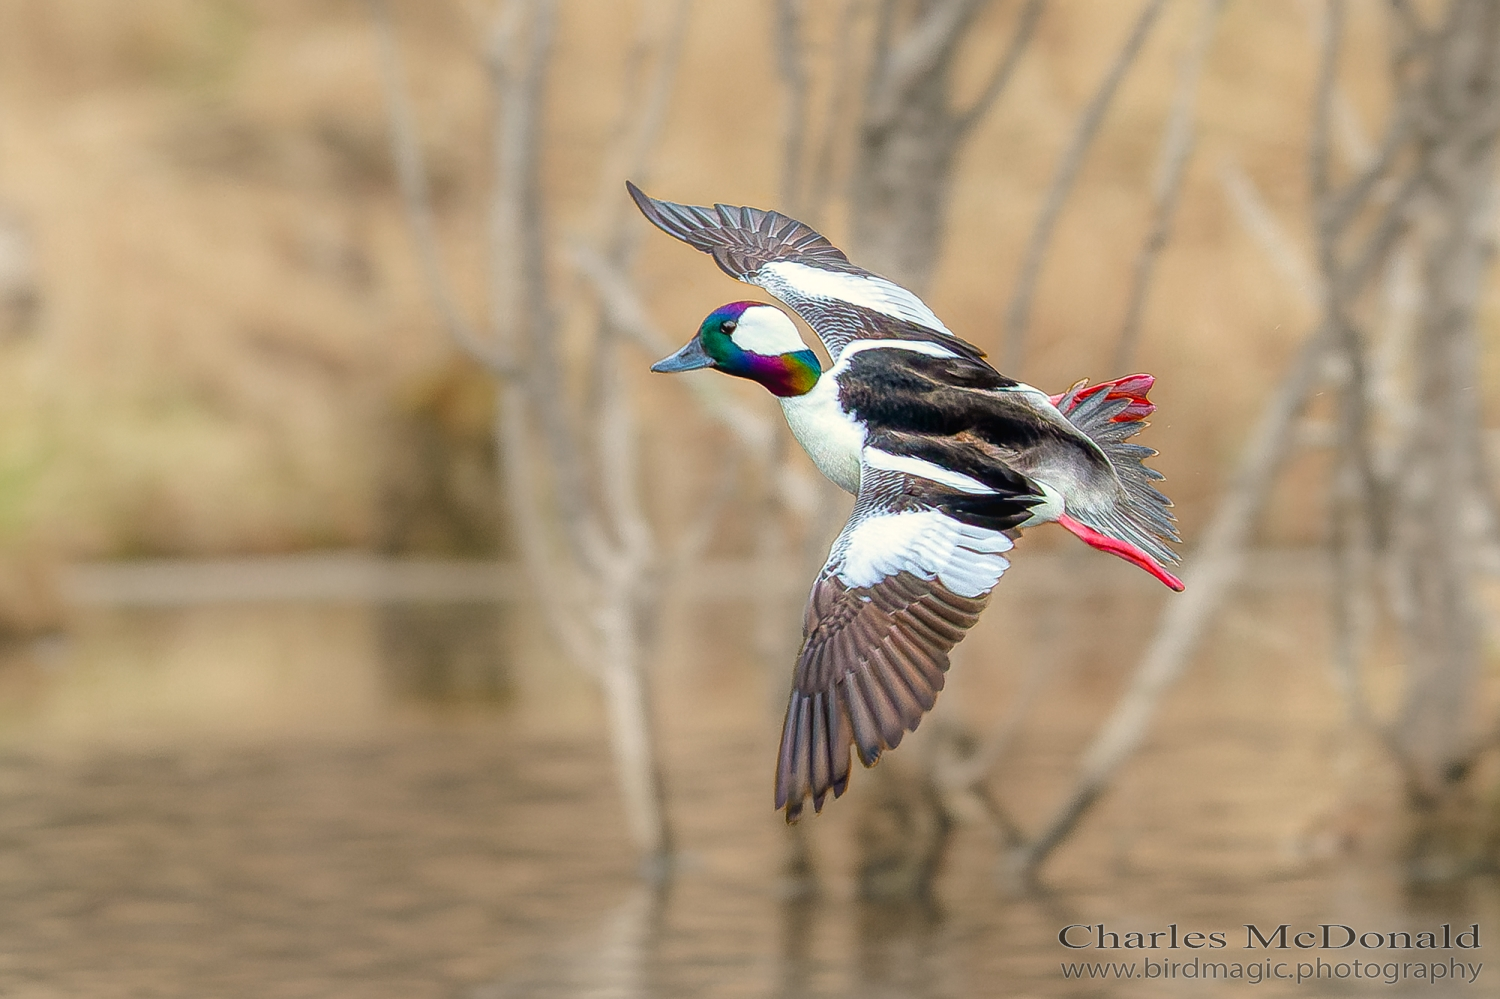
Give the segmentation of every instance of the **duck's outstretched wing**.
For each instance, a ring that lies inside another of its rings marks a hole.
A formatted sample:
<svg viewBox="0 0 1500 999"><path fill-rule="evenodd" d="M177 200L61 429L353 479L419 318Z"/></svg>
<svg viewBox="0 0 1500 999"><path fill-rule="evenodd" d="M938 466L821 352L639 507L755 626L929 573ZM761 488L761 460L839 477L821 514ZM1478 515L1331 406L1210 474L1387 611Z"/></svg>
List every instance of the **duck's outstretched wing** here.
<svg viewBox="0 0 1500 999"><path fill-rule="evenodd" d="M981 359L984 352L954 335L916 295L888 280L850 263L846 255L810 226L775 211L717 204L712 207L691 206L653 199L629 181L626 188L646 218L667 233L713 256L722 270L736 279L761 287L794 310L815 331L836 361L846 344L858 339L896 339L938 342L960 355Z"/></svg>
<svg viewBox="0 0 1500 999"><path fill-rule="evenodd" d="M949 652L977 620L992 588L1010 564L1003 554L1013 546L1007 531L1025 521L1043 497L1029 480L999 462L976 455L963 474L916 455L897 437L875 436L863 451L859 494L853 512L812 589L781 742L776 781L776 807L785 808L788 823L798 819L808 798L819 811L827 795L841 796L849 781L851 745L867 768L917 726L943 687Z"/></svg>

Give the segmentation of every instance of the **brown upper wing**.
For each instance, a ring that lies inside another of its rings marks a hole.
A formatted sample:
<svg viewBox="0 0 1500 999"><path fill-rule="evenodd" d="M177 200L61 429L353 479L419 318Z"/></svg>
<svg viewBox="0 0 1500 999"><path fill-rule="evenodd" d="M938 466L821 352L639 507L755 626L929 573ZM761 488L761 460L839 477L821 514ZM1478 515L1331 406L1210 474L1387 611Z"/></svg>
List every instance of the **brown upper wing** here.
<svg viewBox="0 0 1500 999"><path fill-rule="evenodd" d="M711 255L726 274L739 280L754 283L753 276L766 264L778 261L796 261L835 271L861 274L868 273L849 263L845 254L810 226L780 213L744 206L715 205L711 208L679 204L652 198L628 180L627 191L648 220L664 231Z"/></svg>
<svg viewBox="0 0 1500 999"><path fill-rule="evenodd" d="M985 356L978 348L953 335L921 300L909 291L848 261L845 254L810 226L780 213L746 206L694 206L653 199L629 181L626 188L645 217L663 231L712 256L723 271L736 279L764 288L804 319L835 358L850 342L860 339L899 339L941 343L954 354L978 360Z"/></svg>

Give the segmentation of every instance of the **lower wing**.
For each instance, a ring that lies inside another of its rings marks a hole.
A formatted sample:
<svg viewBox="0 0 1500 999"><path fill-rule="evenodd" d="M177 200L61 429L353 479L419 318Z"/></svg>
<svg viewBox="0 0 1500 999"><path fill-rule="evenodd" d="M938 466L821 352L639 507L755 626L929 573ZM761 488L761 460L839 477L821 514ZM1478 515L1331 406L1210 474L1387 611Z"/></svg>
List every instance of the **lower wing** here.
<svg viewBox="0 0 1500 999"><path fill-rule="evenodd" d="M776 784L776 807L785 808L788 823L798 819L809 797L817 811L830 793L836 798L848 787L851 747L868 768L918 725L943 687L949 652L977 621L991 590L1010 563L1004 556L1013 544L1006 532L1027 519L1041 497L1024 478L998 463L976 475L964 474L911 455L885 450L873 442L863 450L859 493L854 510L812 589L781 742Z"/></svg>

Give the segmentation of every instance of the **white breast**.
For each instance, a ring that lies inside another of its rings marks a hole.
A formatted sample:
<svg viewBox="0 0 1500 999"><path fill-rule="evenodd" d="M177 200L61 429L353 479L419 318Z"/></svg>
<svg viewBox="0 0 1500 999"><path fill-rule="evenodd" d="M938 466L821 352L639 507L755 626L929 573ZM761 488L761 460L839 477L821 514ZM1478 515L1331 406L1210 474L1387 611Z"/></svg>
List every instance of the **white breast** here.
<svg viewBox="0 0 1500 999"><path fill-rule="evenodd" d="M842 410L838 403L836 380L825 373L810 391L803 395L780 398L780 402L792 433L815 464L826 477L846 491L857 494L860 480L861 455L865 438L864 426Z"/></svg>

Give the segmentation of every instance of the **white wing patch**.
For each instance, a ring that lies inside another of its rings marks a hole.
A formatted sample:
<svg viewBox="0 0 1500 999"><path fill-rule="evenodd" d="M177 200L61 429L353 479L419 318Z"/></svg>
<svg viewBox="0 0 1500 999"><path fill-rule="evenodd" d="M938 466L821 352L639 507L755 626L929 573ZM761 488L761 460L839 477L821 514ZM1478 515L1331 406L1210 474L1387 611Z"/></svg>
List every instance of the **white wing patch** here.
<svg viewBox="0 0 1500 999"><path fill-rule="evenodd" d="M892 349L903 350L935 357L959 357L958 353L939 343L921 340L883 339L859 339L848 344L839 355L839 360L842 365L855 354L870 349Z"/></svg>
<svg viewBox="0 0 1500 999"><path fill-rule="evenodd" d="M805 297L837 300L911 322L944 334L953 335L925 303L912 293L885 279L872 275L862 275L828 270L792 261L782 260L764 264L757 273L757 282L775 294L782 290L793 291Z"/></svg>
<svg viewBox="0 0 1500 999"><path fill-rule="evenodd" d="M871 516L855 525L842 540L842 561L837 576L849 587L869 587L904 570L925 580L937 579L947 589L960 597L975 598L990 591L1011 563L1001 554L1013 548L1012 541L1002 533L962 523L933 510Z"/></svg>
<svg viewBox="0 0 1500 999"><path fill-rule="evenodd" d="M936 482L965 493L976 495L994 495L996 491L975 478L916 457L894 454L871 447L864 452L863 460L872 467L906 474Z"/></svg>

